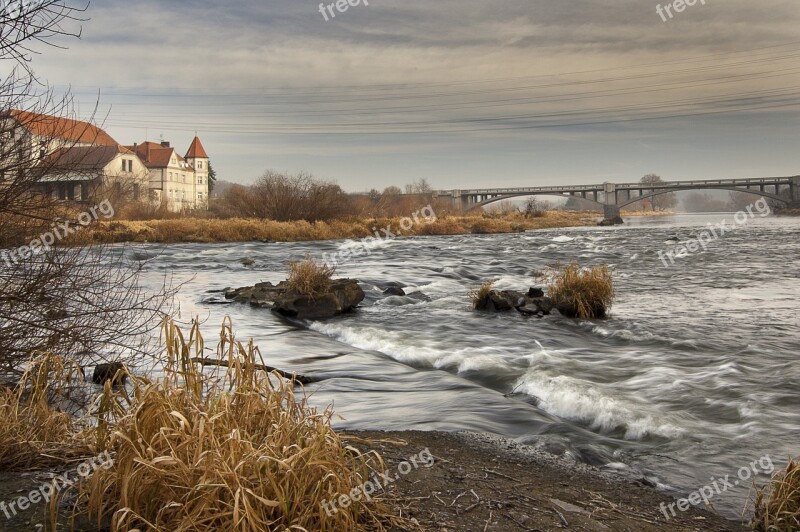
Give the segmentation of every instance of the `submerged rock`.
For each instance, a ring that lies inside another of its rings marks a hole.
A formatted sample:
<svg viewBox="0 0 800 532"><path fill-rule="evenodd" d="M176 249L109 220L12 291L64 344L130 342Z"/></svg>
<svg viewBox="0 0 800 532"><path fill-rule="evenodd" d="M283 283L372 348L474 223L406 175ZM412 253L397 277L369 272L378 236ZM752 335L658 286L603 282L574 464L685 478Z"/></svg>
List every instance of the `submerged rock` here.
<svg viewBox="0 0 800 532"><path fill-rule="evenodd" d="M384 295L391 296L405 296L406 294L404 290L400 287L396 286L391 286L384 290L383 293Z"/></svg>
<svg viewBox="0 0 800 532"><path fill-rule="evenodd" d="M620 216L616 216L608 219L605 219L598 223L598 226L604 226L602 227L608 226L623 225L624 221Z"/></svg>
<svg viewBox="0 0 800 532"><path fill-rule="evenodd" d="M522 314L527 315L536 315L541 316L550 314L555 306L553 301L548 297L544 296L544 292L541 290L531 289L528 294L543 294L538 297L533 297L514 290L491 290L485 299L476 306L476 310L483 310L491 312L505 312L516 310Z"/></svg>

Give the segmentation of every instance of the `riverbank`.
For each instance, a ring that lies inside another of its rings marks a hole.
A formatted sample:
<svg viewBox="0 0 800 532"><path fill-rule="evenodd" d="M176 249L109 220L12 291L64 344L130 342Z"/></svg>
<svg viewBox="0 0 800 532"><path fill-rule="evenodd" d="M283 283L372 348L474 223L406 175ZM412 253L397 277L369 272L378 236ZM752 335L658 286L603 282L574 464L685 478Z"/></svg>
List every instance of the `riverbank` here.
<svg viewBox="0 0 800 532"><path fill-rule="evenodd" d="M403 236L479 234L497 234L521 232L529 230L596 225L600 214L592 212L548 211L541 216L526 218L521 212L498 215L446 216L435 218L370 218L361 220L320 222L311 223L304 221L282 222L254 219L214 219L186 218L140 221L98 221L71 237L70 244L115 243L131 242L144 243L219 243L261 241L289 242L352 239L372 237Z"/></svg>
<svg viewBox="0 0 800 532"><path fill-rule="evenodd" d="M670 530L677 531L745 531L745 527L709 511L692 508L667 520L660 508L661 503L671 504L671 499L638 481L577 463L566 457L547 454L505 439L485 434L468 433L410 432L359 432L357 436L379 441L375 446L386 462L386 469L394 474L404 471L402 463L428 449L435 459L433 466L414 469L389 485L385 502L393 506L394 512L415 519L425 531L453 532L462 531L513 531L571 529L596 531L605 530L632 531ZM363 449L363 444L353 443Z"/></svg>
<svg viewBox="0 0 800 532"><path fill-rule="evenodd" d="M552 530L566 528L589 530L649 531L654 530L693 531L745 531L745 527L706 510L691 509L667 520L660 509L660 504L673 502L668 497L637 481L575 462L564 456L550 455L504 439L484 434L404 431L400 432L353 432L342 434L344 441L362 451L376 450L382 455L389 478L398 477L383 492L372 495L388 504L395 516L416 520L419 530L436 532ZM33 474L0 474L0 501L10 501L48 481L54 472ZM4 529L13 532L31 530L45 524L49 510L46 504L37 504L8 518L0 513ZM76 529L84 532L101 530L96 524L85 520L77 520ZM433 462L417 460L417 467L407 465L412 457L427 456L426 448L433 457ZM410 527L389 529L395 531L415 529ZM62 509L65 519L70 511Z"/></svg>

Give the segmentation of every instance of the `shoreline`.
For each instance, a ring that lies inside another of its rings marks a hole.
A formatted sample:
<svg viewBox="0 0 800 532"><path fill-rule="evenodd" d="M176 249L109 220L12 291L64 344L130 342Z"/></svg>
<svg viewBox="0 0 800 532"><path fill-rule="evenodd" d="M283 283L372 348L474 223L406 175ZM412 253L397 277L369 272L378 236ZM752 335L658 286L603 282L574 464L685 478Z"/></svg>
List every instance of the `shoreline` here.
<svg viewBox="0 0 800 532"><path fill-rule="evenodd" d="M341 435L378 440L373 446L352 442L353 446L362 450L373 448L379 451L389 472L403 472L401 464L428 448L435 461L432 466L415 468L388 485L386 502L393 507L395 513L416 519L424 531L455 532L464 530L509 531L569 529L650 531L661 530L692 531L700 530L742 532L748 528L708 510L692 508L667 520L659 507L674 501L642 481L577 462L567 457L550 454L499 436L483 433L344 431ZM400 441L403 445L391 444L389 440Z"/></svg>
<svg viewBox="0 0 800 532"><path fill-rule="evenodd" d="M412 530L444 532L460 532L464 530L506 531L549 530L568 528L585 530L654 531L658 530L743 532L748 528L708 510L692 508L667 520L660 509L660 504L673 502L671 498L639 480L577 462L567 457L547 453L502 437L484 433L463 432L381 431L344 431L339 432L345 443L363 452L376 450L384 460L384 478L375 473L372 479L381 479L385 489L371 495L389 505L393 514L416 521L418 528L388 528L393 532ZM52 471L0 472L0 501L9 501L33 489L51 476ZM28 531L49 521L49 504L38 504L7 519L0 513L0 522L8 532ZM81 515L76 521L76 531L91 532L103 529ZM433 458L432 463L419 461L410 466L413 457L422 456L426 449ZM65 523L71 513L71 508L62 506L60 511Z"/></svg>

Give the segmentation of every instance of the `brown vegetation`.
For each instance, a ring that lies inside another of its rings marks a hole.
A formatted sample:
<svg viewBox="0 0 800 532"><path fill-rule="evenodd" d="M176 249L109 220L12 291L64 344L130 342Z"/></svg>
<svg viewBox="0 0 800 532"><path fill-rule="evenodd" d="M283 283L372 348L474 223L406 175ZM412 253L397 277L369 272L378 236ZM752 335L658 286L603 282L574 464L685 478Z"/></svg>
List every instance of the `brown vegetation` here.
<svg viewBox="0 0 800 532"><path fill-rule="evenodd" d="M756 491L755 508L755 514L753 520L754 529L764 532L787 532L800 530L800 461L789 460L788 466L784 470L776 472L773 476L772 482Z"/></svg>
<svg viewBox="0 0 800 532"><path fill-rule="evenodd" d="M235 340L229 323L224 324L217 356L229 363L222 373L204 374L191 362L192 356L203 355L203 340L196 325L186 338L173 323L164 325L167 363L165 377L158 381L136 378L123 415L115 420L107 444L114 456L114 467L97 471L81 486L79 499L98 522L110 522L112 530L148 529L178 531L187 530L272 530L297 529L331 531L382 528L381 522L388 518L388 509L376 501L357 501L329 516L322 503L351 492L370 472L370 467L382 466L377 454L357 452L344 443L330 425L331 411L318 413L295 395L293 384L256 369L261 357L252 343L245 345Z"/></svg>
<svg viewBox="0 0 800 532"><path fill-rule="evenodd" d="M196 361L205 354L205 344L196 323L187 336L170 320L163 325L163 378L131 377L131 386L114 388L108 382L86 418L74 418L56 408L64 393L80 380L77 367L50 354L36 359L16 390L1 390L0 397L0 464L5 470L58 463L75 463L82 457L108 452L114 463L96 470L77 485L76 515L88 514L98 525L116 531L138 529L179 531L184 530L275 530L298 529L328 531L381 530L385 526L410 524L391 515L386 505L374 499L356 501L329 514L322 503L350 493L375 471L383 471L382 459L375 453L353 449L330 427L331 411L319 412L307 405L305 397L294 394L295 382L266 371L258 349L251 342L244 344L235 339L229 320L223 324L216 356L226 364L204 371ZM58 505L75 494L70 487L51 500L51 519L58 520Z"/></svg>
<svg viewBox="0 0 800 532"><path fill-rule="evenodd" d="M284 242L341 239L355 239L374 236L374 229L387 227L398 228L401 218L391 218L377 217L311 223L306 221L281 222L270 220L235 218L228 219L184 218L161 220L129 221L101 221L93 224L73 237L69 243L80 244L128 242L174 243L187 242L211 243L215 242L274 241ZM526 218L523 214L515 213L489 218L481 214L457 216L443 216L437 211L438 218L433 223L417 223L408 231L403 231L403 236L507 233L538 229L591 225L595 223L593 214L558 211L547 212L545 216L537 218ZM419 209L422 205L418 205L407 214Z"/></svg>
<svg viewBox="0 0 800 532"><path fill-rule="evenodd" d="M575 263L565 266L558 266L550 269L547 275L549 279L547 291L561 313L571 317L590 319L605 317L614 299L614 288L611 274L607 264L584 269Z"/></svg>
<svg viewBox="0 0 800 532"><path fill-rule="evenodd" d="M308 253L303 260L290 262L288 268L288 275L287 282L289 289L311 298L325 292L329 289L332 277L336 270L335 266L319 263Z"/></svg>
<svg viewBox="0 0 800 532"><path fill-rule="evenodd" d="M493 288L495 281L493 280L486 280L481 286L476 289L473 289L468 292L470 298L475 309L486 307L489 295Z"/></svg>

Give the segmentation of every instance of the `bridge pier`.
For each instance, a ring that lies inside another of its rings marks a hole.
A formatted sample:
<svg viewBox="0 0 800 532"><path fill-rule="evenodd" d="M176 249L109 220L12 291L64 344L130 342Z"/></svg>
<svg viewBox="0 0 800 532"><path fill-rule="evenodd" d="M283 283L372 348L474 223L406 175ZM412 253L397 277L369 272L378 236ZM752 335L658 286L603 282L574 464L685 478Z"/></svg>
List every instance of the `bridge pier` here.
<svg viewBox="0 0 800 532"><path fill-rule="evenodd" d="M800 176L795 176L790 179L790 185L791 201L788 206L791 209L800 209Z"/></svg>
<svg viewBox="0 0 800 532"><path fill-rule="evenodd" d="M620 208L615 205L610 205L606 204L604 207L604 220L611 220L620 217Z"/></svg>
<svg viewBox="0 0 800 532"><path fill-rule="evenodd" d="M604 222L619 223L620 217L620 209L618 205L618 199L617 195L616 184L612 183L604 183Z"/></svg>

